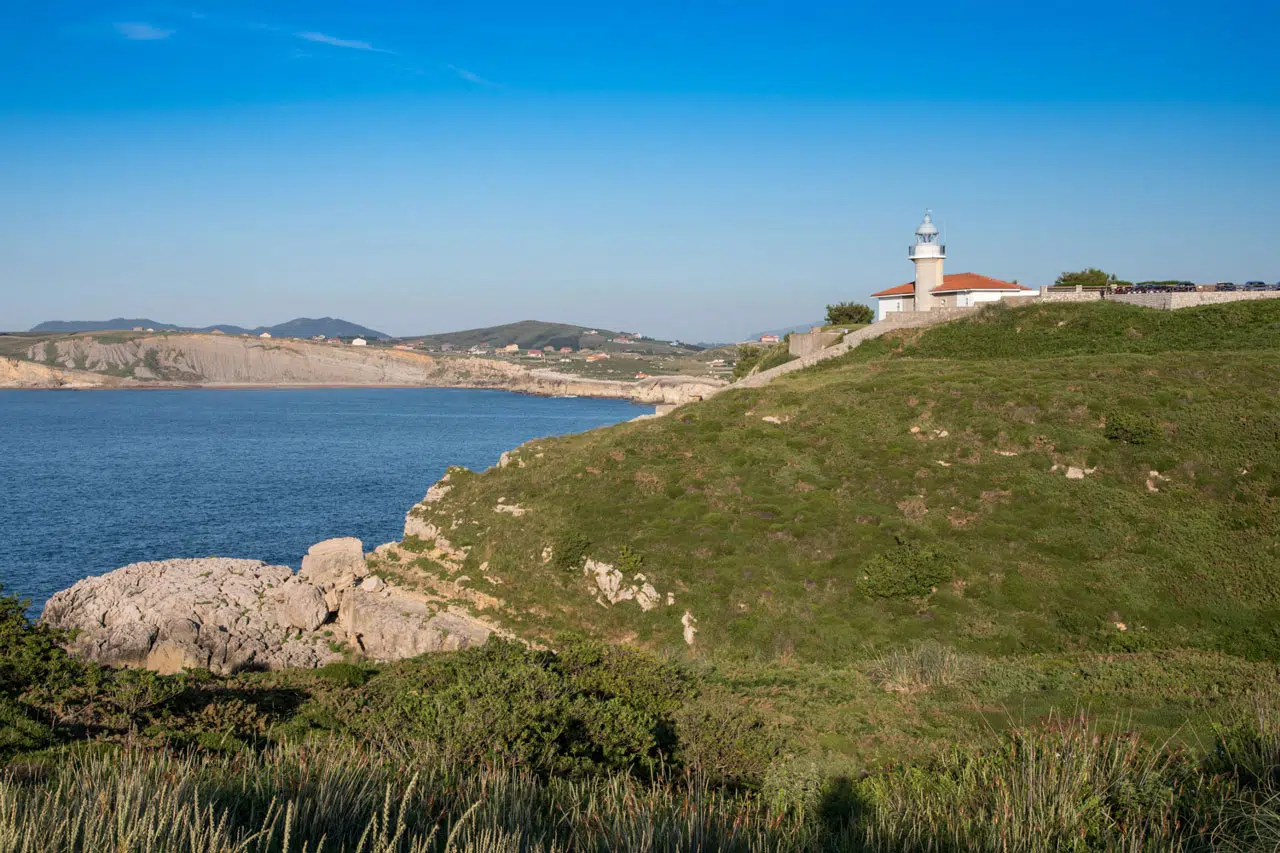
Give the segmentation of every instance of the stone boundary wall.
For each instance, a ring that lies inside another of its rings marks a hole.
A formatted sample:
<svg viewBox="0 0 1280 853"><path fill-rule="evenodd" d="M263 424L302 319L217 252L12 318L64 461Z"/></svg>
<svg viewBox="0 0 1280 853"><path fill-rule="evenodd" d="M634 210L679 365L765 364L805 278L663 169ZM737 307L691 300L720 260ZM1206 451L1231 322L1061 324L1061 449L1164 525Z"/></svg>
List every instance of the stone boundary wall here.
<svg viewBox="0 0 1280 853"><path fill-rule="evenodd" d="M1237 291L1235 292L1188 292L1159 294L1155 293L1112 295L1109 300L1163 310L1173 310L1242 301L1280 298L1280 291Z"/></svg>
<svg viewBox="0 0 1280 853"><path fill-rule="evenodd" d="M727 387L731 389L759 387L768 384L780 376L844 354L864 342L900 329L925 327L939 324L967 316L976 311L977 307L938 309L926 312L893 312L884 319L846 335L841 342L827 347L809 355L786 363L772 369L748 376Z"/></svg>
<svg viewBox="0 0 1280 853"><path fill-rule="evenodd" d="M1103 300L1105 295L1101 289L1086 290L1078 286L1073 290L1052 290L1048 287L1041 287L1039 293L1039 300L1049 302L1062 302L1073 303L1099 301Z"/></svg>
<svg viewBox="0 0 1280 853"><path fill-rule="evenodd" d="M813 330L807 333L792 333L789 338L789 353L800 358L807 357L839 341L841 337L840 332L828 332L817 330Z"/></svg>
<svg viewBox="0 0 1280 853"><path fill-rule="evenodd" d="M1243 291L1107 294L1098 289L1090 290L1079 288L1073 291L1067 290L1053 291L1046 287L1041 287L1039 301L1045 302L1070 303L1102 301L1112 301L1160 310L1176 310L1184 308L1251 300L1280 298L1280 291Z"/></svg>

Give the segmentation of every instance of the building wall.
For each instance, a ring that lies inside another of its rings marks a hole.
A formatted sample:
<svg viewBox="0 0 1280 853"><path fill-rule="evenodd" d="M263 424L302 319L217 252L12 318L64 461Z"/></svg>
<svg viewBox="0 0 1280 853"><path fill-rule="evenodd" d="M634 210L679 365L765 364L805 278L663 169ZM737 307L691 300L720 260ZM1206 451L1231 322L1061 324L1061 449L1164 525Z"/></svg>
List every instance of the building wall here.
<svg viewBox="0 0 1280 853"><path fill-rule="evenodd" d="M915 295L914 311L928 311L937 306L937 298L932 295L931 291L943 284L943 258L922 258L914 260L916 273L914 297Z"/></svg>
<svg viewBox="0 0 1280 853"><path fill-rule="evenodd" d="M896 297L879 299L877 309L877 321L883 321L888 314L897 312L914 311L914 298L910 296L904 297Z"/></svg>

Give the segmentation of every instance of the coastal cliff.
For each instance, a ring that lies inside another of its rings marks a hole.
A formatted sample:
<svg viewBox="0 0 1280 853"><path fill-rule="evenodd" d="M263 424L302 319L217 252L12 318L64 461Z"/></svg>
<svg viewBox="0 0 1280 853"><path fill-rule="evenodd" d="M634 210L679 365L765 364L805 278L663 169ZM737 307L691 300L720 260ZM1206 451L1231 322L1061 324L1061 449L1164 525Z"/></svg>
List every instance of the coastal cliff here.
<svg viewBox="0 0 1280 853"><path fill-rule="evenodd" d="M75 387L206 386L395 386L485 388L549 396L573 396L627 399L654 405L678 405L712 395L725 384L706 377L658 377L635 382L589 379L547 370L534 370L502 360L473 357L439 357L397 350L202 334L161 334L116 340L88 336L33 344L25 354L30 361L8 361L0 373L0 387L57 388Z"/></svg>
<svg viewBox="0 0 1280 853"><path fill-rule="evenodd" d="M35 389L49 389L53 388L76 389L111 387L122 387L131 383L124 379L86 371L68 370L27 361L5 358L0 358L0 388Z"/></svg>

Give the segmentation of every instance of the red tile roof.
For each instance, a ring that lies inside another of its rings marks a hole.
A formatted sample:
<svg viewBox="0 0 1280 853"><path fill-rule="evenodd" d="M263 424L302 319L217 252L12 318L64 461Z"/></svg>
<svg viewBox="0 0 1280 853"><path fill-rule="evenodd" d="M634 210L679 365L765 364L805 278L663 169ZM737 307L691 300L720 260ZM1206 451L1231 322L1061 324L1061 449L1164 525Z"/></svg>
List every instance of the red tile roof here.
<svg viewBox="0 0 1280 853"><path fill-rule="evenodd" d="M1015 283L1004 281L974 273L944 274L943 283L930 292L937 294L963 291L986 290L1032 291L1032 289ZM877 298L910 295L914 294L914 283L910 282L872 294L872 297Z"/></svg>

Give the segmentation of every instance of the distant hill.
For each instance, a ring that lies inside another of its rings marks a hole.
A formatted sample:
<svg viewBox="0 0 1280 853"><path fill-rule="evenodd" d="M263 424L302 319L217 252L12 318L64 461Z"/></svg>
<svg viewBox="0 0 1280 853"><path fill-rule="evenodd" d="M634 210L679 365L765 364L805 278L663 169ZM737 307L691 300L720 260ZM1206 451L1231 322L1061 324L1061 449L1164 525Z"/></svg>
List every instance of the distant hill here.
<svg viewBox="0 0 1280 853"><path fill-rule="evenodd" d="M120 330L127 331L137 328L153 328L159 331L174 331L180 327L144 318L116 318L111 320L97 321L50 321L41 323L33 327L30 331L36 333L76 333L94 331L113 331Z"/></svg>
<svg viewBox="0 0 1280 853"><path fill-rule="evenodd" d="M378 339L386 339L392 337L385 333L347 321L340 319L326 317L318 319L298 318L272 327L250 330L252 334L266 332L278 337L297 337L304 338L322 335L335 338L350 337L360 337ZM232 331L224 327L222 331Z"/></svg>
<svg viewBox="0 0 1280 853"><path fill-rule="evenodd" d="M446 333L412 337L409 339L431 345L450 345L459 349L467 349L484 344L496 349L513 344L525 349L539 349L547 346L612 350L625 349L629 351L663 354L696 350L696 346L671 346L670 340L634 339L629 344L614 344L612 340L622 337L623 333L597 328L542 321L527 320L503 325Z"/></svg>
<svg viewBox="0 0 1280 853"><path fill-rule="evenodd" d="M325 317L319 319L299 318L273 326L263 326L251 329L228 324L221 324L202 327L184 327L143 318L119 318L101 321L51 321L42 323L32 328L31 333L77 333L97 331L128 331L140 328L168 331L210 332L216 329L228 334L261 334L265 332L277 337L295 337L304 338L322 335L329 337L360 337L380 339L391 338L388 334L340 319Z"/></svg>

